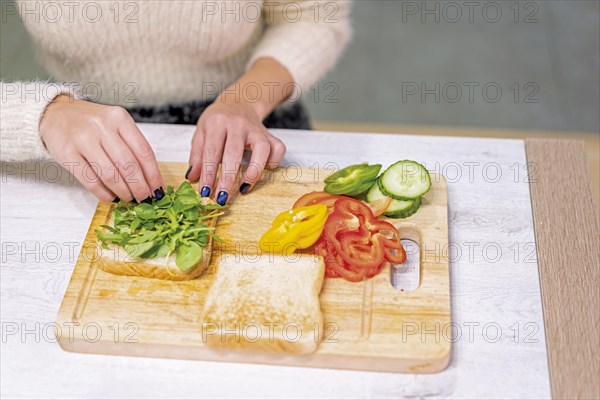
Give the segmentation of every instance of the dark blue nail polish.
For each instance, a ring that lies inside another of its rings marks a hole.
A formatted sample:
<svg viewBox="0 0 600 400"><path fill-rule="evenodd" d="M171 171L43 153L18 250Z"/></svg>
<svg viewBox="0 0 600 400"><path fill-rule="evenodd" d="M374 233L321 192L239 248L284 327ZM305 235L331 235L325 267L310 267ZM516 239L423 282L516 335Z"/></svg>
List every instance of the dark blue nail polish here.
<svg viewBox="0 0 600 400"><path fill-rule="evenodd" d="M225 191L221 191L218 195L216 200L219 205L223 206L226 204L228 197L228 193Z"/></svg>
<svg viewBox="0 0 600 400"><path fill-rule="evenodd" d="M203 186L200 192L201 196L204 197L209 197L211 192L211 191L210 187L206 186Z"/></svg>
<svg viewBox="0 0 600 400"><path fill-rule="evenodd" d="M160 187L154 191L154 195L157 200L161 200L164 196L165 195L164 190L161 185L161 187Z"/></svg>
<svg viewBox="0 0 600 400"><path fill-rule="evenodd" d="M190 171L191 173L191 171L193 167L193 165L190 165L186 173L185 174L185 178L187 181Z"/></svg>
<svg viewBox="0 0 600 400"><path fill-rule="evenodd" d="M241 194L246 194L249 190L251 188L251 184L248 182L243 182L239 190Z"/></svg>
<svg viewBox="0 0 600 400"><path fill-rule="evenodd" d="M117 195L113 201L113 203L117 203L121 200L120 199Z"/></svg>

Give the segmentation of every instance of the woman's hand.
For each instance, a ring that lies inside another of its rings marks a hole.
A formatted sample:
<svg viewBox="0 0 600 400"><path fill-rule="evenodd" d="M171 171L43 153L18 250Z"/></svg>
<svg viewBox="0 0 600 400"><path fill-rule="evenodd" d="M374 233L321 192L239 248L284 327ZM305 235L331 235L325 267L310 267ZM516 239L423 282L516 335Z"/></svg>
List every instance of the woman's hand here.
<svg viewBox="0 0 600 400"><path fill-rule="evenodd" d="M294 82L289 72L277 61L271 58L258 58L244 75L226 89L201 115L192 141L192 147L189 161L190 165L185 178L193 181L199 179L200 194L206 198L215 192L217 203L222 205L226 203L235 182L237 173L240 166L244 149L250 149L252 153L249 165L241 180L240 193L245 195L259 179L265 167L276 168L283 158L286 148L282 141L271 135L261 121L279 104L291 94ZM245 101L246 89L254 91L251 101ZM220 179L215 185L216 174L219 163L222 163Z"/></svg>
<svg viewBox="0 0 600 400"><path fill-rule="evenodd" d="M120 107L99 105L81 100L75 100L66 95L60 95L48 106L40 123L40 135L47 149L57 162L74 175L83 186L102 201L114 201L117 197L126 201L136 200L140 202L152 196L160 198L164 195L162 178L152 149L126 110Z"/></svg>
<svg viewBox="0 0 600 400"><path fill-rule="evenodd" d="M199 179L200 194L204 197L210 196L211 192L216 194L216 202L222 205L226 203L235 182L238 170L240 166L244 150L249 148L252 152L249 166L241 179L240 193L245 195L260 178L265 167L274 168L278 166L284 156L286 149L282 141L271 135L263 125L261 116L253 108L251 104L240 102L227 103L218 98L213 104L206 109L199 119L192 143L192 148L189 161L190 165L186 178L193 181ZM214 182L219 163L221 163L221 174L218 182Z"/></svg>

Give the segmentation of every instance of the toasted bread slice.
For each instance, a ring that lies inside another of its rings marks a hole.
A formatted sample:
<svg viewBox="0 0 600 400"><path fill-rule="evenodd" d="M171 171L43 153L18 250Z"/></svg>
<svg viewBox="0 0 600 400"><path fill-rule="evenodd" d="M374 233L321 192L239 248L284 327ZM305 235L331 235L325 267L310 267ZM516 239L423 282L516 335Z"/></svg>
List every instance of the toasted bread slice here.
<svg viewBox="0 0 600 400"><path fill-rule="evenodd" d="M217 348L298 354L308 354L314 352L322 338L323 320L318 296L322 286L324 274L324 263L321 257L311 255L293 256L283 256L265 255L242 262L237 255L223 255L218 269L216 278L208 293L203 310L202 339L209 347Z"/></svg>
<svg viewBox="0 0 600 400"><path fill-rule="evenodd" d="M195 279L204 273L210 262L213 238L209 236L207 244L203 249L202 258L196 266L185 272L178 268L175 263L176 253L173 253L168 260L164 257L158 257L145 259L131 256L121 246L113 245L109 245L107 249L102 248L98 242L97 248L96 261L98 267L104 271L110 273L120 275L138 276L158 279L179 281ZM211 227L216 227L217 217L206 220L206 224Z"/></svg>

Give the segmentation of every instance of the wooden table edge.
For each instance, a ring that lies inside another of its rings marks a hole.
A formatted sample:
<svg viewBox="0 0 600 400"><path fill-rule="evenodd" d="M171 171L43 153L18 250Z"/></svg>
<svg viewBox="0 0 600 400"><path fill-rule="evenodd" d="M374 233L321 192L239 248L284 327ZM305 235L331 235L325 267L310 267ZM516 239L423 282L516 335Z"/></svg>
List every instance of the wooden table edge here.
<svg viewBox="0 0 600 400"><path fill-rule="evenodd" d="M591 132L563 131L533 130L521 130L502 128L457 126L433 125L383 124L350 122L346 123L318 120L313 123L315 130L337 133L365 133L422 135L452 137L481 138L512 139L524 140L528 138L581 140L586 144L588 161L592 183L592 191L596 204L600 205L600 157L600 137L597 133Z"/></svg>
<svg viewBox="0 0 600 400"><path fill-rule="evenodd" d="M540 139L525 139L525 146L530 177L530 186L540 282L552 396L557 399L600 399L600 353L598 345L600 341L598 330L600 319L598 311L599 299L600 244L597 211L592 197L591 184L586 162L586 152L583 141Z"/></svg>

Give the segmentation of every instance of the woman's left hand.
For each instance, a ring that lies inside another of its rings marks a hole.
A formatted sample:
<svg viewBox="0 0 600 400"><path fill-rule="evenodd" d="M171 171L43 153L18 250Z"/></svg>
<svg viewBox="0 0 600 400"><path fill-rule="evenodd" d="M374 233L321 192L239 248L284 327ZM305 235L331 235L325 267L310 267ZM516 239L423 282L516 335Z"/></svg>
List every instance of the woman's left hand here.
<svg viewBox="0 0 600 400"><path fill-rule="evenodd" d="M263 124L258 112L253 109L251 104L243 102L235 102L229 103L218 98L215 102L204 111L199 120L192 141L192 147L189 161L190 165L186 178L193 181L199 179L199 190L202 197L207 197L214 192L217 203L224 205L229 197L236 179L245 149L250 149L252 153L249 165L241 179L240 193L246 194L260 178L265 167L274 168L278 166L286 152L286 148L282 141L270 134ZM215 183L217 170L220 162L222 163L220 178Z"/></svg>

